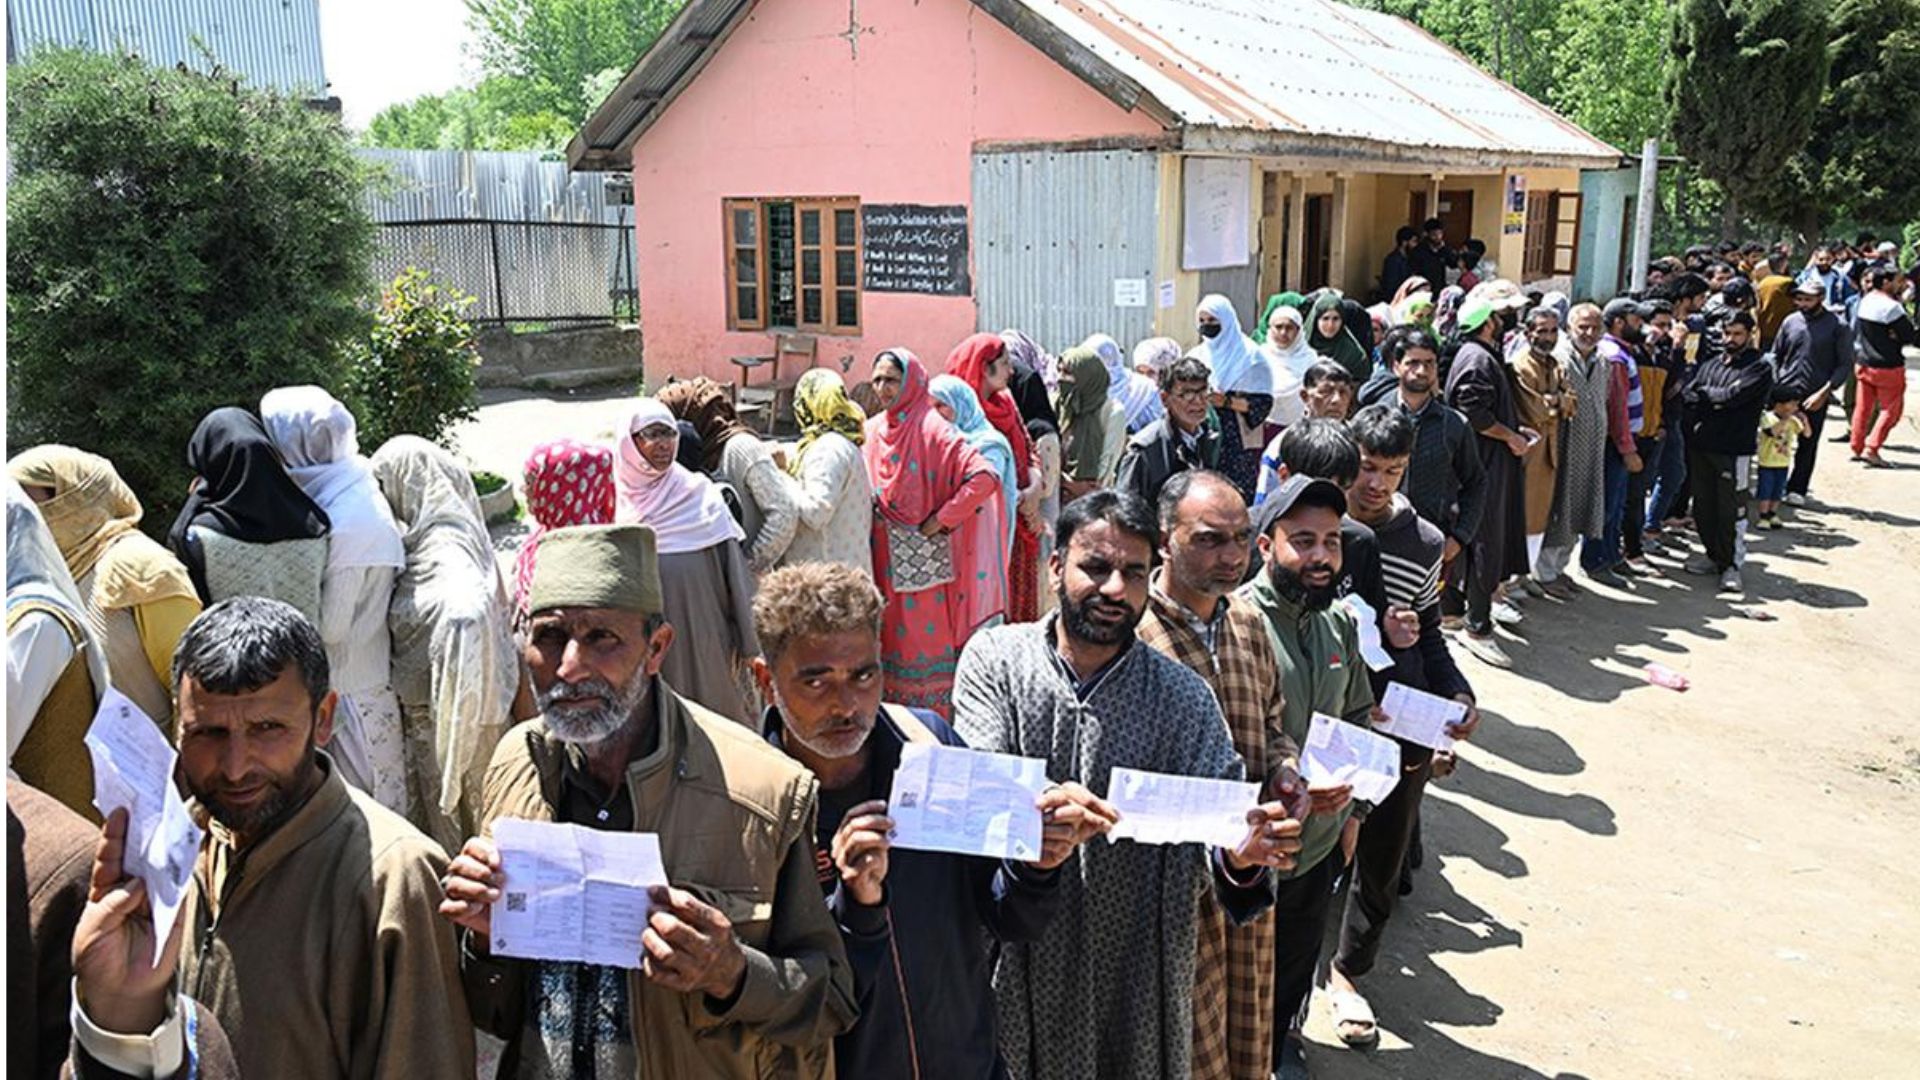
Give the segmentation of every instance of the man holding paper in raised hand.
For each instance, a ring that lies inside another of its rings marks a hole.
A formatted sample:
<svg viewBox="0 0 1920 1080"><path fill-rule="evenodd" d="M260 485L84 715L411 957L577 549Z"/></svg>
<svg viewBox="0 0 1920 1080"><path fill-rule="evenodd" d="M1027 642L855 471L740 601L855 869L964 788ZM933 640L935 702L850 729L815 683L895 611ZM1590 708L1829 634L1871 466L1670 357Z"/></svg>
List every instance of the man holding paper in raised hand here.
<svg viewBox="0 0 1920 1080"><path fill-rule="evenodd" d="M1106 803L1052 809L1051 822L1099 815L1103 832L1122 820L1111 805L1110 774L1123 768L1187 777L1240 781L1245 771L1210 688L1192 672L1134 638L1147 604L1151 561L1159 533L1151 511L1135 494L1102 490L1075 500L1060 516L1052 564L1059 609L1041 622L991 629L974 637L959 661L954 698L955 728L976 749L1047 760L1046 776L1108 793ZM1270 868L1285 864L1299 843L1284 807L1271 803L1248 809L1243 837L1232 851L1196 843L1093 842L1074 850L1061 866L1059 908L1039 941L1005 945L994 976L1003 1051L1014 1074L1030 1080L1100 1080L1113 1077L1185 1077L1191 1072L1197 916L1200 893L1212 888L1228 918L1241 924L1271 905Z"/></svg>
<svg viewBox="0 0 1920 1080"><path fill-rule="evenodd" d="M542 714L505 735L487 772L482 821L516 818L614 832L655 834L669 886L655 887L636 954L624 965L495 956L489 951L490 909L514 883L514 864L489 837L472 837L450 867L441 912L467 930L463 961L476 1023L509 1042L501 1076L612 1079L832 1077L832 1042L855 1018L853 983L838 932L817 890L813 854L817 783L811 774L736 722L687 701L658 677L677 628L665 623L654 532L643 525L572 526L545 533L529 593L531 620L526 655Z"/></svg>
<svg viewBox="0 0 1920 1080"><path fill-rule="evenodd" d="M883 1080L941 1077L994 1080L1008 1075L998 1051L990 968L991 942L1031 941L1039 936L1055 906L1060 865L1078 842L1097 832L1090 823L1049 822L1033 863L903 847L910 839L889 815L889 802L900 785L902 756L934 745L972 755L935 712L882 704L880 623L885 605L869 576L842 564L805 563L780 569L761 581L754 603L755 630L763 652L753 667L767 706L765 737L812 771L822 785L814 861L852 965L861 1018L834 1043L838 1075ZM1076 783L1026 795L1026 810L1037 824L1045 810L1099 807L1100 801Z"/></svg>
<svg viewBox="0 0 1920 1080"><path fill-rule="evenodd" d="M1335 601L1342 567L1341 519L1348 505L1340 488L1328 481L1290 475L1262 504L1257 526L1266 569L1240 592L1262 615L1280 667L1285 704L1284 731L1297 747L1305 745L1314 713L1367 727L1375 704L1353 614ZM1306 1075L1297 1022L1310 995L1335 877L1354 850L1360 826L1350 784L1309 787L1312 806L1303 828L1298 864L1281 873L1276 900L1276 974L1274 1067L1283 1076Z"/></svg>
<svg viewBox="0 0 1920 1080"><path fill-rule="evenodd" d="M1229 480L1212 471L1179 472L1163 486L1158 504L1162 561L1150 585L1147 610L1138 630L1140 640L1194 671L1213 689L1248 778L1263 784L1263 796L1303 804L1306 791L1298 776L1298 749L1283 730L1284 702L1277 662L1259 613L1248 602L1230 596L1244 578L1251 555L1253 529L1245 501ZM1211 892L1201 896L1197 945L1193 1077L1267 1080L1271 1076L1274 1023L1273 915L1269 911L1233 927Z"/></svg>

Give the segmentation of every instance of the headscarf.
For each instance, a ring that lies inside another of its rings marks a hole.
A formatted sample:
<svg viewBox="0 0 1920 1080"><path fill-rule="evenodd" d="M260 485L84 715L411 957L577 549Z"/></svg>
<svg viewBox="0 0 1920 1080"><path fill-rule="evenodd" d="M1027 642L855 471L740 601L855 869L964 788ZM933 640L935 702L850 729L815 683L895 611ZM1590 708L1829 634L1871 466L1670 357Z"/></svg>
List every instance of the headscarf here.
<svg viewBox="0 0 1920 1080"><path fill-rule="evenodd" d="M393 651L393 684L405 706L428 706L434 770L423 770L427 796L442 816L454 818L455 832L468 823L456 818L464 796L477 796L488 753L508 723L507 714L518 683L519 665L509 634L509 608L475 488L467 469L448 452L418 436L400 435L383 444L371 458L371 469L402 530L408 565L396 581L389 614Z"/></svg>
<svg viewBox="0 0 1920 1080"><path fill-rule="evenodd" d="M261 398L261 421L287 465L287 473L326 513L331 525L327 564L330 570L366 567L405 567L405 549L389 508L380 495L367 459L359 453L356 422L347 408L324 389L309 385L277 388Z"/></svg>
<svg viewBox="0 0 1920 1080"><path fill-rule="evenodd" d="M1132 359L1136 370L1142 366L1152 368L1154 380L1182 356L1182 350L1176 339L1165 337L1155 337L1143 340L1135 346Z"/></svg>
<svg viewBox="0 0 1920 1080"><path fill-rule="evenodd" d="M1276 399L1287 392L1286 384L1290 381L1293 392L1297 393L1305 373L1320 357L1308 343L1304 315L1292 305L1270 303L1267 323L1262 327L1260 348L1274 374ZM1266 326L1270 326L1275 311L1281 312L1282 321L1290 321L1302 330L1295 337L1292 347L1284 352L1267 340Z"/></svg>
<svg viewBox="0 0 1920 1080"><path fill-rule="evenodd" d="M863 442L866 414L849 397L844 382L838 373L826 368L814 368L803 374L796 384L794 395L794 416L800 431L800 438L787 466L789 473L797 478L802 475L804 458L809 448L821 435L831 432L840 434L857 446Z"/></svg>
<svg viewBox="0 0 1920 1080"><path fill-rule="evenodd" d="M1271 369L1252 341L1242 332L1237 314L1230 300L1219 294L1210 294L1201 301L1198 311L1213 316L1221 326L1220 334L1210 339L1204 338L1192 353L1207 363L1210 370L1210 388L1219 393L1271 394L1273 385Z"/></svg>
<svg viewBox="0 0 1920 1080"><path fill-rule="evenodd" d="M689 470L675 461L664 470L655 469L642 455L631 436L653 424L676 425L670 408L656 398L637 398L615 444L615 522L645 524L655 531L658 553L663 555L699 551L730 540L744 541L744 534L729 510L717 485L707 476Z"/></svg>
<svg viewBox="0 0 1920 1080"><path fill-rule="evenodd" d="M1367 308L1356 299L1344 296L1341 301L1341 309L1345 327L1361 347L1362 351L1370 357L1375 344L1375 333L1373 319Z"/></svg>
<svg viewBox="0 0 1920 1080"><path fill-rule="evenodd" d="M953 411L952 426L996 469L1006 497L1007 514L1004 520L1009 523L1014 520L1019 490L1014 467L1013 450L1003 434L993 428L987 419L972 388L962 380L952 375L940 375L929 382L929 394Z"/></svg>
<svg viewBox="0 0 1920 1080"><path fill-rule="evenodd" d="M1449 285L1442 290L1436 300L1433 316L1433 328L1436 335L1440 340L1445 341L1451 338L1457 328L1458 313L1466 295L1466 290L1456 285Z"/></svg>
<svg viewBox="0 0 1920 1080"><path fill-rule="evenodd" d="M72 447L52 444L30 448L8 462L9 472L20 484L50 488L55 495L37 506L76 582L99 568L91 587L93 606L103 610L121 609L174 597L195 599L193 583L180 561L137 529L144 512L136 496L107 459Z"/></svg>
<svg viewBox="0 0 1920 1080"><path fill-rule="evenodd" d="M1423 275L1410 275L1399 286L1389 301L1389 307L1397 311L1417 294L1426 293L1430 298L1434 287Z"/></svg>
<svg viewBox="0 0 1920 1080"><path fill-rule="evenodd" d="M727 390L710 378L700 376L692 379L672 382L660 390L655 399L669 410L673 417L691 423L701 438L701 471L711 475L719 468L725 446L734 436L751 432L738 418Z"/></svg>
<svg viewBox="0 0 1920 1080"><path fill-rule="evenodd" d="M1287 291L1271 295L1265 303L1257 330L1252 336L1257 342L1264 342L1266 329L1270 324L1273 313L1279 307L1288 307L1293 309L1304 318L1309 305L1303 295L1293 291Z"/></svg>
<svg viewBox="0 0 1920 1080"><path fill-rule="evenodd" d="M901 390L893 405L869 419L862 449L878 512L897 526L918 527L947 503L969 477L992 468L945 419L933 409L926 366L905 348L891 348L879 354L874 363L891 362L902 370Z"/></svg>
<svg viewBox="0 0 1920 1080"><path fill-rule="evenodd" d="M328 515L293 481L260 420L242 408L224 407L211 411L198 425L188 444L187 462L198 478L169 531L169 545L186 566L202 599L210 595L205 578L204 561L196 545L189 544L190 530L197 527L256 544L327 536L330 528Z"/></svg>
<svg viewBox="0 0 1920 1080"><path fill-rule="evenodd" d="M1083 481L1097 478L1104 445L1108 406L1106 366L1092 349L1082 346L1069 350L1061 356L1062 380L1055 405L1062 419L1063 462L1065 474L1070 478Z"/></svg>
<svg viewBox="0 0 1920 1080"><path fill-rule="evenodd" d="M6 505L6 606L10 617L17 604L40 603L59 610L81 636L73 646L88 668L96 703L110 685L105 651L92 640L94 632L79 597L77 586L37 506L16 481L9 477L5 481ZM9 731L25 731L32 718L8 716Z"/></svg>
<svg viewBox="0 0 1920 1080"><path fill-rule="evenodd" d="M1059 421L1051 400L1051 388L1047 380L1048 374L1054 367L1053 359L1023 332L1011 329L1002 332L1001 336L1012 364L1013 373L1008 389L1013 396L1020 415L1028 431L1030 445L1033 440L1031 425L1036 421L1042 422L1048 432L1058 434Z"/></svg>
<svg viewBox="0 0 1920 1080"><path fill-rule="evenodd" d="M1115 339L1103 333L1096 333L1085 340L1084 346L1092 349L1101 359L1108 372L1108 398L1121 407L1129 431L1136 431L1164 415L1164 407L1160 400L1157 382L1127 367L1127 356Z"/></svg>
<svg viewBox="0 0 1920 1080"><path fill-rule="evenodd" d="M1362 347L1345 325L1342 298L1336 293L1328 290L1315 302L1308 324L1309 333L1308 342L1316 352L1339 363L1352 377L1356 385L1364 383L1371 374L1371 364ZM1323 335L1320 329L1320 318L1328 312L1342 314L1343 322L1341 329L1331 336Z"/></svg>
<svg viewBox="0 0 1920 1080"><path fill-rule="evenodd" d="M517 614L525 615L539 541L549 529L588 524L612 524L614 513L613 451L607 446L563 439L536 445L523 466L524 490L528 513L535 523L517 555L515 601Z"/></svg>
<svg viewBox="0 0 1920 1080"><path fill-rule="evenodd" d="M1558 316L1560 327L1564 333L1569 326L1571 305L1569 297L1564 293L1557 291L1547 292L1543 297L1539 306L1553 310Z"/></svg>
<svg viewBox="0 0 1920 1080"><path fill-rule="evenodd" d="M950 354L947 360L947 373L958 377L968 385L979 399L985 418L1006 440L1014 457L1017 488L1029 482L1031 454L1022 416L1013 395L1006 388L988 397L985 392L985 373L987 365L1007 354L1006 344L998 334L977 333L963 340Z"/></svg>

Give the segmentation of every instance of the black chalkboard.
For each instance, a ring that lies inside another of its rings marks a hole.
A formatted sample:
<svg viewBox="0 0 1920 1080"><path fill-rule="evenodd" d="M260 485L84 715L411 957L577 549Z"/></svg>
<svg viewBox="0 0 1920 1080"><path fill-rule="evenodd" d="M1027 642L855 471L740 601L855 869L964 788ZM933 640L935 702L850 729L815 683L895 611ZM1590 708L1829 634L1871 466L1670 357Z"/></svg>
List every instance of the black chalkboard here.
<svg viewBox="0 0 1920 1080"><path fill-rule="evenodd" d="M871 292L913 293L946 296L967 296L971 294L968 212L966 206L931 206L900 204L863 204L864 290Z"/></svg>

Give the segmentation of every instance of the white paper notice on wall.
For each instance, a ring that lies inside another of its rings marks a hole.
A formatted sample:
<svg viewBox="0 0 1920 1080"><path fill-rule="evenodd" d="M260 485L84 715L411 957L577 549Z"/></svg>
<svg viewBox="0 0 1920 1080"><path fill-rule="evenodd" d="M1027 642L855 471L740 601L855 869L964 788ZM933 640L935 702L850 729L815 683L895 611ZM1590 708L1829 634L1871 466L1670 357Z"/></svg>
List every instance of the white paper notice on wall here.
<svg viewBox="0 0 1920 1080"><path fill-rule="evenodd" d="M1147 306L1148 284L1147 279L1125 278L1115 278L1113 282L1113 306L1120 308L1143 308Z"/></svg>
<svg viewBox="0 0 1920 1080"><path fill-rule="evenodd" d="M1176 287L1174 281L1161 281L1158 285L1158 308L1162 310L1169 310L1175 306L1176 298Z"/></svg>
<svg viewBox="0 0 1920 1080"><path fill-rule="evenodd" d="M1183 164L1183 268L1188 271L1244 266L1250 259L1251 163L1243 159L1187 157Z"/></svg>

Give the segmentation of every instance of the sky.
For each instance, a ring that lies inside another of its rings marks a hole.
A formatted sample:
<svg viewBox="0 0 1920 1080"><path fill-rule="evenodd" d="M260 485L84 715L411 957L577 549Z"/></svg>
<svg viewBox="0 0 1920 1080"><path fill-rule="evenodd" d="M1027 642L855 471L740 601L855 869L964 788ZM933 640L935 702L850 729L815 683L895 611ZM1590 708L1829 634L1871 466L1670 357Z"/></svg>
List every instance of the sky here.
<svg viewBox="0 0 1920 1080"><path fill-rule="evenodd" d="M330 93L340 98L347 127L361 131L384 107L430 93L439 93L476 80L478 66L464 54L472 39L466 25L467 10L462 0L319 0L323 61L331 84Z"/></svg>

